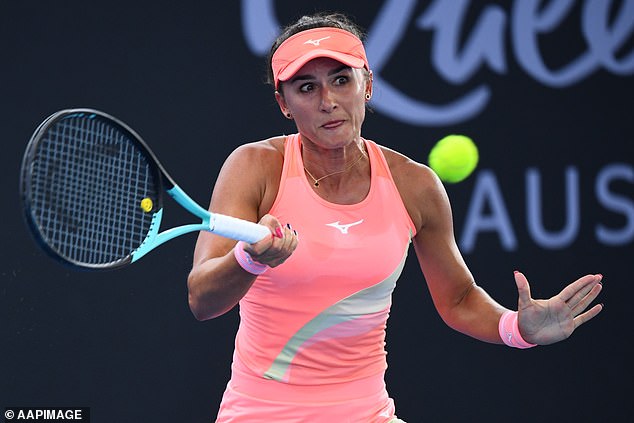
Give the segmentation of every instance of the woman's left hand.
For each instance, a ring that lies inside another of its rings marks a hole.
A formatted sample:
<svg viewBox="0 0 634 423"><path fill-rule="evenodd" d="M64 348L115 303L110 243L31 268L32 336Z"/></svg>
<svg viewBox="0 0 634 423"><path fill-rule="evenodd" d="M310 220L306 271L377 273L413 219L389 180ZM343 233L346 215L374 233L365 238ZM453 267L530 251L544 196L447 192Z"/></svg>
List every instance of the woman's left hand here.
<svg viewBox="0 0 634 423"><path fill-rule="evenodd" d="M530 286L526 277L520 272L515 272L515 279L519 294L518 309L519 328L523 338L528 342L541 345L551 344L568 338L576 328L595 317L603 308L603 304L597 304L588 310L585 309L597 298L602 289L602 274L583 276L567 286L558 294L547 300L536 300L531 297Z"/></svg>

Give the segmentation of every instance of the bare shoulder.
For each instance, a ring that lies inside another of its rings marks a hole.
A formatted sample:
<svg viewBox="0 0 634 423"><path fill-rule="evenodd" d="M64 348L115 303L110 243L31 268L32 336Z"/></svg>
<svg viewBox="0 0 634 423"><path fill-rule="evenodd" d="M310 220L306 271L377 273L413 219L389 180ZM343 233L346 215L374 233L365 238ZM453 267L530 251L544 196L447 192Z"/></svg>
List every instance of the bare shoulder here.
<svg viewBox="0 0 634 423"><path fill-rule="evenodd" d="M284 137L276 137L258 141L245 143L235 148L226 159L220 172L219 179L226 177L233 179L238 179L249 183L260 182L266 182L269 177L280 173L283 161Z"/></svg>
<svg viewBox="0 0 634 423"><path fill-rule="evenodd" d="M412 159L401 153L387 147L381 146L380 147L383 153L394 178L410 180L409 178L415 177L417 179L422 179L418 182L425 182L435 184L435 173L427 166Z"/></svg>
<svg viewBox="0 0 634 423"><path fill-rule="evenodd" d="M215 191L226 194L223 199L227 196L234 196L235 192L242 192L243 196L251 198L258 211L258 218L267 213L272 205L279 187L279 183L283 166L285 137L281 136L243 144L236 148L227 158L221 169L217 182Z"/></svg>
<svg viewBox="0 0 634 423"><path fill-rule="evenodd" d="M398 190L417 230L421 229L429 219L431 214L448 207L448 201L445 189L435 172L427 166L412 159L396 151L386 147L380 146Z"/></svg>
<svg viewBox="0 0 634 423"><path fill-rule="evenodd" d="M239 146L231 153L227 159L228 163L233 160L246 161L254 161L265 160L264 164L269 161L283 160L284 146L284 141L285 137L273 137L267 139L246 143Z"/></svg>

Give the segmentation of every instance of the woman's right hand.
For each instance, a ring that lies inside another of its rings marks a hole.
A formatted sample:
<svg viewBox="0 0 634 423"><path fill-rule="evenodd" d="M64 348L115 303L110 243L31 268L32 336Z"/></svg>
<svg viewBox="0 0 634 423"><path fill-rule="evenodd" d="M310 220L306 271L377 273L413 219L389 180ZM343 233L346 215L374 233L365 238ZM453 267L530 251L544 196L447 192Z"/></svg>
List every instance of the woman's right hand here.
<svg viewBox="0 0 634 423"><path fill-rule="evenodd" d="M252 259L262 264L268 265L270 267L276 267L283 263L292 255L298 244L298 235L290 224L282 225L277 218L267 213L260 219L259 224L266 226L271 230L272 235L252 244L246 244L243 249L251 255Z"/></svg>

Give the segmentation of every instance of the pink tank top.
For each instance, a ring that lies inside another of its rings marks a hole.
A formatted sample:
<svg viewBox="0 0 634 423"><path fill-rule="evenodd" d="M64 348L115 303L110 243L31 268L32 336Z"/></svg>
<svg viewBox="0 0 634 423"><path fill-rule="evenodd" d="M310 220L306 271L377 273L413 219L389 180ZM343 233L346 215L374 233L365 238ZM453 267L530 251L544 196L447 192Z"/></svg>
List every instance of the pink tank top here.
<svg viewBox="0 0 634 423"><path fill-rule="evenodd" d="M371 184L368 196L358 204L344 205L330 203L316 195L306 178L302 163L300 138L297 134L286 137L285 156L279 191L270 213L278 218L282 224L290 223L300 236L297 249L285 263L260 275L240 303L240 324L236 338L234 368L260 378L277 380L288 384L322 386L330 384L357 381L372 375L382 374L386 370L385 331L393 290L404 265L411 238L415 233L415 228L405 208L380 148L372 141L364 140L371 164Z"/></svg>

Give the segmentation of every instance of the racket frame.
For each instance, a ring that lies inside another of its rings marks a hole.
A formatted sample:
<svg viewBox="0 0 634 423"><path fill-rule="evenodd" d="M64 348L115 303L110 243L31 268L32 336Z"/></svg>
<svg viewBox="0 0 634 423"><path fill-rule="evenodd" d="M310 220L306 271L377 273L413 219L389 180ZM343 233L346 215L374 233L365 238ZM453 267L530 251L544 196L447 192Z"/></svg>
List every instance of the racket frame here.
<svg viewBox="0 0 634 423"><path fill-rule="evenodd" d="M157 247L174 238L194 231L206 231L250 243L256 242L271 234L267 227L248 221L210 212L202 207L174 182L156 156L137 132L117 118L101 111L89 108L75 108L62 110L52 114L41 123L34 132L27 146L22 162L20 186L26 221L36 241L46 253L61 262L74 268L93 270L115 269L135 262ZM73 260L64 256L49 245L34 219L31 212L30 195L30 165L38 145L47 129L61 120L72 117L97 118L111 122L122 130L146 157L149 166L158 185L151 223L144 239L139 246L125 257L108 263L89 263ZM187 224L160 231L163 214L163 191L167 192L175 201L193 215L201 219L199 223Z"/></svg>

